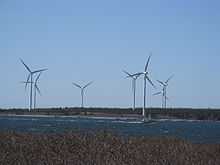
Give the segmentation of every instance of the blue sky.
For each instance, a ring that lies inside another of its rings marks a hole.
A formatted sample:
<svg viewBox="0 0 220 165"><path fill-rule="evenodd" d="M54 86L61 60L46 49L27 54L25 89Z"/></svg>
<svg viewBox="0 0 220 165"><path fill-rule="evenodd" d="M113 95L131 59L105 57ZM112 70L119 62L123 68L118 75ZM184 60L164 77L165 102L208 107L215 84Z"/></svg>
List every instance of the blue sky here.
<svg viewBox="0 0 220 165"><path fill-rule="evenodd" d="M160 0L113 0L109 1L97 0L84 0L80 1L68 0L40 0L36 1L30 0L0 0L0 72L1 76L0 97L0 107L4 108L19 107L28 107L28 91L25 92L23 85L19 83L27 77L27 72L18 59L22 58L32 69L45 68L50 69L42 75L39 85L42 91L42 96L38 100L38 106L42 107L71 106L80 106L80 91L71 84L73 82L85 84L93 79L94 83L86 92L86 106L99 107L130 107L132 102L131 81L124 78L123 69L132 72L138 72L144 69L144 66L150 52L154 53L149 68L151 77L159 89L154 91L149 85L148 92L148 106L157 107L161 105L161 97L152 95L160 89L156 79L165 80L172 74L176 75L168 87L169 107L209 107L216 108L220 107L220 77L219 73L220 53L219 43L220 39L220 2L216 0L187 0L183 1L173 0L168 1ZM142 106L142 77L137 83L137 106Z"/></svg>

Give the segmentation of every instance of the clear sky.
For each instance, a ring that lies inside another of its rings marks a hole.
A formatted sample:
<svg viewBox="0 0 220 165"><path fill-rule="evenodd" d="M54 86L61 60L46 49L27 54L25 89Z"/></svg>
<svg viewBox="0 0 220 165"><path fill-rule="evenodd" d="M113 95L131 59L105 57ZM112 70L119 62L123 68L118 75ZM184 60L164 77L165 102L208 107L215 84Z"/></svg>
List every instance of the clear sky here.
<svg viewBox="0 0 220 165"><path fill-rule="evenodd" d="M0 108L28 107L28 97L29 91L25 92L24 86L18 82L26 79L28 73L18 59L22 58L32 69L49 68L42 76L39 85L43 95L37 100L40 107L80 106L80 91L70 83L74 82L84 84L92 80L95 83L86 90L86 106L99 107L130 107L132 102L131 81L127 79L122 71L124 69L132 73L142 71L150 52L154 53L149 68L150 76L158 87L156 91L148 85L148 106L157 107L161 105L161 97L151 95L160 89L156 79L164 80L174 73L175 77L170 82L168 93L169 101L167 106L176 107L203 107L220 108L220 72L220 0L186 0L182 1L176 0L111 0L107 1L101 0L0 0L0 7L0 91ZM142 106L142 77L137 83L137 106Z"/></svg>

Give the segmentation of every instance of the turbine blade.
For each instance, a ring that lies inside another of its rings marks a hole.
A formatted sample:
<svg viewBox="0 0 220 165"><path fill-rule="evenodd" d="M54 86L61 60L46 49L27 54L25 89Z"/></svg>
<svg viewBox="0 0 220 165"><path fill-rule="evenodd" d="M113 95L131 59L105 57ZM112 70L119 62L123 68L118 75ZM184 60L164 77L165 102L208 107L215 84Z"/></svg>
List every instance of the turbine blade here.
<svg viewBox="0 0 220 165"><path fill-rule="evenodd" d="M35 87L37 90L37 91L40 95L41 96L42 96L41 92L38 86L36 84Z"/></svg>
<svg viewBox="0 0 220 165"><path fill-rule="evenodd" d="M148 58L145 68L145 73L147 71L151 57L151 53L150 56Z"/></svg>
<svg viewBox="0 0 220 165"><path fill-rule="evenodd" d="M31 73L31 72L30 68L26 65L22 59L20 58L21 63L24 65L27 70Z"/></svg>
<svg viewBox="0 0 220 165"><path fill-rule="evenodd" d="M124 78L133 78L131 76L127 76Z"/></svg>
<svg viewBox="0 0 220 165"><path fill-rule="evenodd" d="M165 85L162 81L158 80L157 80L161 85L165 86Z"/></svg>
<svg viewBox="0 0 220 165"><path fill-rule="evenodd" d="M128 72L124 70L122 71L129 76L126 77L133 77L131 76L133 75Z"/></svg>
<svg viewBox="0 0 220 165"><path fill-rule="evenodd" d="M22 81L19 83L26 84L27 83L28 84L32 83L30 82Z"/></svg>
<svg viewBox="0 0 220 165"><path fill-rule="evenodd" d="M29 83L31 82L21 81L19 82L23 84Z"/></svg>
<svg viewBox="0 0 220 165"><path fill-rule="evenodd" d="M82 88L84 89L86 88L93 83L92 81L90 82L86 85Z"/></svg>
<svg viewBox="0 0 220 165"><path fill-rule="evenodd" d="M169 77L166 82L167 83L175 76L173 75Z"/></svg>
<svg viewBox="0 0 220 165"><path fill-rule="evenodd" d="M37 83L42 73L43 72L40 72L35 81L35 83Z"/></svg>
<svg viewBox="0 0 220 165"><path fill-rule="evenodd" d="M25 91L27 88L27 86L29 82L30 76L31 78L31 72L28 76L25 86ZM32 83L31 81L30 83Z"/></svg>
<svg viewBox="0 0 220 165"><path fill-rule="evenodd" d="M137 78L141 76L142 74L143 73L139 73L135 75L136 77Z"/></svg>
<svg viewBox="0 0 220 165"><path fill-rule="evenodd" d="M156 88L156 87L147 75L146 78L153 87Z"/></svg>
<svg viewBox="0 0 220 165"><path fill-rule="evenodd" d="M83 88L79 85L75 83L72 84L81 89Z"/></svg>
<svg viewBox="0 0 220 165"><path fill-rule="evenodd" d="M40 72L42 72L47 70L49 69L40 69L42 70L37 70L31 73L34 74Z"/></svg>
<svg viewBox="0 0 220 165"><path fill-rule="evenodd" d="M158 92L152 95L154 95L154 96L162 94L162 92Z"/></svg>
<svg viewBox="0 0 220 165"><path fill-rule="evenodd" d="M132 77L136 76L140 76L144 73L140 72L138 73L132 74Z"/></svg>

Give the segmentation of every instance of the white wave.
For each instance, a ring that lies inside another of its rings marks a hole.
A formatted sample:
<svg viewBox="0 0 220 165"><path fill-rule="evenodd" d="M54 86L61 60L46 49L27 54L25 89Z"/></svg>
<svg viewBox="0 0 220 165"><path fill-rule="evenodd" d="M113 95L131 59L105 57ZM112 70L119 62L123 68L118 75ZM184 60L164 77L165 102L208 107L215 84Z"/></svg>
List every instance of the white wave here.
<svg viewBox="0 0 220 165"><path fill-rule="evenodd" d="M202 120L188 119L156 119L157 121L162 122L170 121L173 122L208 122L206 121L213 122L220 122L220 121L216 121L206 120Z"/></svg>
<svg viewBox="0 0 220 165"><path fill-rule="evenodd" d="M29 120L34 121L38 121L40 119L32 118L7 118L7 120L16 121L31 121Z"/></svg>
<svg viewBox="0 0 220 165"><path fill-rule="evenodd" d="M140 124L144 122L141 121L112 121L112 123L120 123L133 124Z"/></svg>

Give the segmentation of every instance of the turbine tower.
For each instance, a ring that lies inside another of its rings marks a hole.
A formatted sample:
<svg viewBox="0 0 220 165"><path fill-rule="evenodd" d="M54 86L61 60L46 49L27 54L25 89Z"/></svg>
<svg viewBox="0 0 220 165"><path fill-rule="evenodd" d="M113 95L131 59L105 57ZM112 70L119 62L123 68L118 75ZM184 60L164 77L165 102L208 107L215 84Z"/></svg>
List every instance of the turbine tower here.
<svg viewBox="0 0 220 165"><path fill-rule="evenodd" d="M85 85L86 86L81 86L75 83L73 83L73 85L79 88L80 88L81 92L81 108L84 108L84 93L85 89L93 83L94 82L91 82Z"/></svg>
<svg viewBox="0 0 220 165"><path fill-rule="evenodd" d="M33 76L38 73L41 72L48 70L49 69L42 69L34 71L33 71L26 65L22 59L20 59L21 62L25 67L29 73L26 83L26 87L27 85L30 81L31 86L30 87L30 106L29 111L33 110L32 109L33 94Z"/></svg>
<svg viewBox="0 0 220 165"><path fill-rule="evenodd" d="M133 111L135 111L136 105L136 81L141 74L142 73L138 74L130 74L130 73L126 71L122 71L126 74L127 74L127 77L125 78L131 78L132 80L132 85L133 99Z"/></svg>
<svg viewBox="0 0 220 165"><path fill-rule="evenodd" d="M146 116L146 96L147 90L146 92L147 88L147 80L155 89L156 87L153 83L149 77L149 75L148 68L151 57L151 54L148 58L147 62L145 66L144 72L141 72L134 75L142 74L144 76L143 89L143 112L142 110L143 121L147 120L146 119L145 114ZM150 109L148 115L148 119L150 122L151 118Z"/></svg>
<svg viewBox="0 0 220 165"><path fill-rule="evenodd" d="M162 108L166 108L167 106L167 99L168 101L167 92L168 82L175 76L173 75L171 76L166 80L168 81L162 82L164 81L157 80L160 84L162 87L162 92L155 93L154 95L158 95L162 94Z"/></svg>

